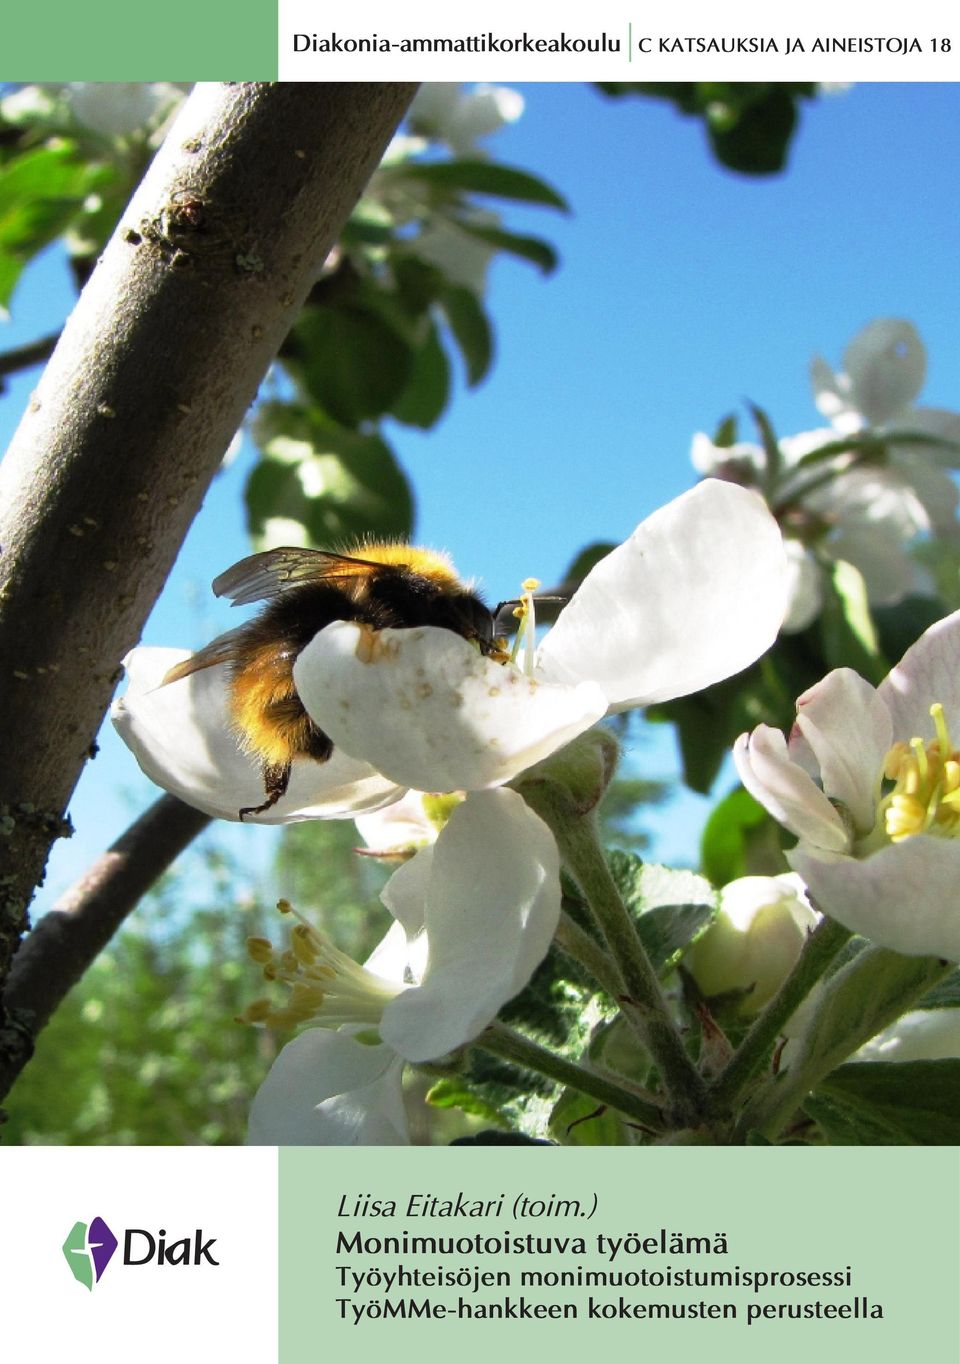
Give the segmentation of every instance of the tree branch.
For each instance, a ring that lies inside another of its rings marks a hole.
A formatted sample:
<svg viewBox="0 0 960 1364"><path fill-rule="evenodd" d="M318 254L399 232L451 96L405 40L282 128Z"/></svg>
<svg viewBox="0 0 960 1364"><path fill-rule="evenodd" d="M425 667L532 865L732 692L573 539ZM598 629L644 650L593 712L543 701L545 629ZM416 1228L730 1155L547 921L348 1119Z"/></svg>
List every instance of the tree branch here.
<svg viewBox="0 0 960 1364"><path fill-rule="evenodd" d="M60 331L0 353L0 394L6 389L5 377L9 375L45 362L52 355L60 336Z"/></svg>
<svg viewBox="0 0 960 1364"><path fill-rule="evenodd" d="M0 981L27 922L26 909L54 838L65 832L64 811L115 687L121 660L136 641L213 474L310 287L414 91L408 84L288 84L200 85L190 97L119 224L66 326L0 469L0 714Z"/></svg>
<svg viewBox="0 0 960 1364"><path fill-rule="evenodd" d="M0 1101L4 1098L32 1053L34 1040L70 989L74 986L144 894L205 826L210 818L169 795L162 796L80 877L25 939L14 960L3 997L11 1043L0 1052Z"/></svg>

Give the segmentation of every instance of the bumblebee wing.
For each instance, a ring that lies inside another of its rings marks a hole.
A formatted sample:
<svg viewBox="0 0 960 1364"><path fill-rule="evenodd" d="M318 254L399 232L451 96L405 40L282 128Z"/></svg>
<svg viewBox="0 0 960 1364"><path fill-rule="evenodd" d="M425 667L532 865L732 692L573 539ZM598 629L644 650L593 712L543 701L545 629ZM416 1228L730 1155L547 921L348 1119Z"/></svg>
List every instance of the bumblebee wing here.
<svg viewBox="0 0 960 1364"><path fill-rule="evenodd" d="M182 662L176 665L165 674L161 685L172 683L199 671L222 663L235 661L237 654L237 648L241 631L237 629L220 636Z"/></svg>
<svg viewBox="0 0 960 1364"><path fill-rule="evenodd" d="M384 565L334 552L300 547L286 547L271 550L245 558L213 580L212 589L216 596L228 598L236 606L263 600L271 600L284 592L311 582L365 576L371 568L383 569Z"/></svg>

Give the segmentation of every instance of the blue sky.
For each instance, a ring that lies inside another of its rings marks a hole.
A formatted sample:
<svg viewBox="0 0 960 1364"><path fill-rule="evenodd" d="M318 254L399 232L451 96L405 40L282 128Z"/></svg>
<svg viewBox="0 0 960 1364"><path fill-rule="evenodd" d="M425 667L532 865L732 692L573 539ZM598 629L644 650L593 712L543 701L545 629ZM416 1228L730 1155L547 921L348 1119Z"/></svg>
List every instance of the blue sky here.
<svg viewBox="0 0 960 1364"><path fill-rule="evenodd" d="M656 101L607 99L586 85L525 85L526 113L490 145L499 159L540 173L566 195L573 211L567 218L547 210L507 210L508 226L548 236L560 249L562 265L552 279L509 259L495 264L488 296L499 344L494 372L478 392L458 391L443 423L425 436L394 426L390 435L417 491L419 541L449 549L463 575L480 577L491 600L511 597L528 574L554 581L578 549L594 539L622 539L645 514L691 485L690 439L749 398L767 408L782 435L821 424L809 394L806 366L816 351L838 365L846 341L871 317L904 315L917 324L931 357L924 401L960 407L958 224L960 220L960 85L863 85L804 107L788 170L783 176L752 181L725 171L708 156L703 128ZM239 495L252 458L248 450L215 483L145 633L146 642L200 646L230 618L207 590L213 576L248 551ZM156 793L111 734L78 788L71 810L78 834L56 851L38 908L52 900ZM28 273L0 339L4 348L58 326L71 300L63 263L50 256ZM692 862L705 803L686 798L656 816L659 856ZM33 383L20 377L0 402L0 436L5 444ZM244 827L230 832L231 845L262 863L272 846L271 832ZM639 753L650 775L664 776L674 765L669 737L662 734Z"/></svg>

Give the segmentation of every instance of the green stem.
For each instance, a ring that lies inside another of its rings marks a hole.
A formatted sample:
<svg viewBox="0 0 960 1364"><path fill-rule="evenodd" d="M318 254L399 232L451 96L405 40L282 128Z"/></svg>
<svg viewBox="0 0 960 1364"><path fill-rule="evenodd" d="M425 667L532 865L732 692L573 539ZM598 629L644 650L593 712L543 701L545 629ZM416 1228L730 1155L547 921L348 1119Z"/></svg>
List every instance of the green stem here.
<svg viewBox="0 0 960 1364"><path fill-rule="evenodd" d="M770 1079L744 1111L733 1138L742 1141L752 1129L774 1140L818 1081L833 1070L873 1036L905 1013L935 985L954 970L954 964L934 957L906 957L879 947L867 948L827 981L819 1001L816 1015L797 1044L797 1048L786 1069Z"/></svg>
<svg viewBox="0 0 960 1364"><path fill-rule="evenodd" d="M566 789L556 781L526 779L520 789L528 803L550 827L567 868L576 881L602 933L622 981L624 990L617 1001L655 1062L670 1102L671 1120L681 1127L696 1125L702 1118L707 1086L687 1053L664 999L658 981L604 857L592 809L579 810Z"/></svg>
<svg viewBox="0 0 960 1364"><path fill-rule="evenodd" d="M833 959L851 936L850 932L829 918L824 918L809 936L793 969L776 994L756 1019L728 1064L712 1084L709 1093L711 1108L720 1113L727 1112L768 1057L785 1024Z"/></svg>
<svg viewBox="0 0 960 1364"><path fill-rule="evenodd" d="M558 947L587 971L601 988L616 1002L622 998L626 989L615 965L597 942L566 913L562 911L555 939Z"/></svg>
<svg viewBox="0 0 960 1364"><path fill-rule="evenodd" d="M594 1099L631 1120L657 1132L664 1131L664 1114L660 1108L644 1100L605 1077L592 1072L551 1052L500 1022L493 1022L474 1044L489 1052L524 1068L543 1075Z"/></svg>

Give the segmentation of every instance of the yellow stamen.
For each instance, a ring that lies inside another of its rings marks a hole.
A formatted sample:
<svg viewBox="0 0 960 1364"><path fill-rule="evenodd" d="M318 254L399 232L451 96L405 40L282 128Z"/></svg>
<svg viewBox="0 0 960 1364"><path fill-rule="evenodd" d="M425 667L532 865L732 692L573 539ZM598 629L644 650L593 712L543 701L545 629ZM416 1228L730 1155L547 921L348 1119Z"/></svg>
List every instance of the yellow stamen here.
<svg viewBox="0 0 960 1364"><path fill-rule="evenodd" d="M901 741L891 747L884 760L883 776L895 786L881 803L880 812L883 830L893 843L921 833L955 838L960 832L960 753L954 751L943 706L938 702L929 708L936 736L926 743L921 737L913 737L908 744Z"/></svg>
<svg viewBox="0 0 960 1364"><path fill-rule="evenodd" d="M265 965L273 959L273 946L266 938L250 937L246 943L247 952L251 959L258 964Z"/></svg>
<svg viewBox="0 0 960 1364"><path fill-rule="evenodd" d="M368 971L341 952L284 899L276 906L282 914L292 915L297 921L289 933L289 947L278 952L266 938L249 938L247 952L263 969L265 980L282 983L290 991L286 1002L278 1007L268 998L255 1000L241 1015L241 1021L287 1029L309 1021L335 1026L345 1023L358 1023L377 1028L384 1006L407 986L393 985Z"/></svg>
<svg viewBox="0 0 960 1364"><path fill-rule="evenodd" d="M250 1003L244 1011L243 1020L252 1023L265 1021L272 1011L273 1006L270 1000L265 998L260 998Z"/></svg>
<svg viewBox="0 0 960 1364"><path fill-rule="evenodd" d="M292 931L290 940L292 949L297 959L302 965L309 966L314 964L317 959L317 954L310 942L309 931L304 924L297 924Z"/></svg>

